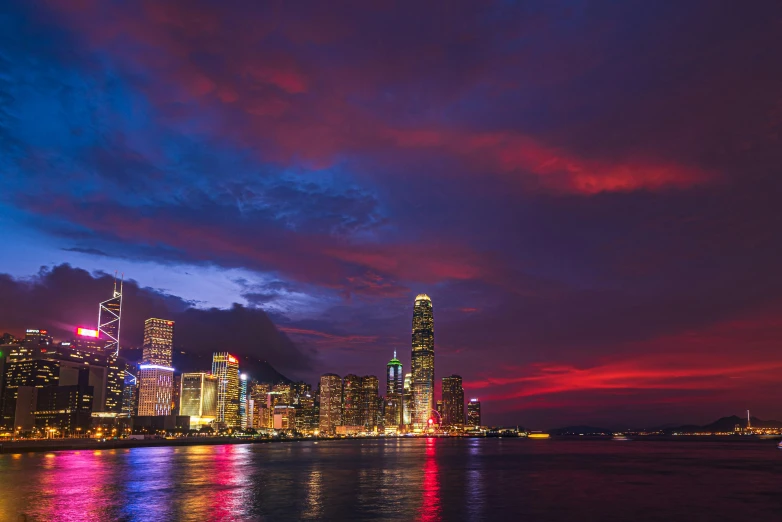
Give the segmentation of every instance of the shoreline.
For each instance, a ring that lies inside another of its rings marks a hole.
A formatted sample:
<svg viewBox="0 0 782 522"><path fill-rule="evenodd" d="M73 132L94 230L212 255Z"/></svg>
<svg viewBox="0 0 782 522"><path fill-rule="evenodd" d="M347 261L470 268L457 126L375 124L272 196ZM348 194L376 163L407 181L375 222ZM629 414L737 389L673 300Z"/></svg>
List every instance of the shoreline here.
<svg viewBox="0 0 782 522"><path fill-rule="evenodd" d="M174 439L149 439L145 440L123 439L100 441L93 439L68 439L28 440L0 442L0 455L63 451L71 451L90 450L94 451L151 447L179 447L198 446L300 442L375 440L421 438L431 438L431 436L405 436L403 437L370 437L326 438L312 437L306 438L268 439L241 439L233 437L186 437ZM633 438L629 441L672 442L700 442L704 441L761 442L772 443L780 438L764 439L752 436L716 435L702 435L682 436L642 436ZM596 436L553 436L548 439L529 441L535 443L546 443L546 441L566 440L593 441L609 441L612 437ZM436 438L459 439L512 439L517 438L527 440L527 437L471 437L467 436L449 437L441 437Z"/></svg>

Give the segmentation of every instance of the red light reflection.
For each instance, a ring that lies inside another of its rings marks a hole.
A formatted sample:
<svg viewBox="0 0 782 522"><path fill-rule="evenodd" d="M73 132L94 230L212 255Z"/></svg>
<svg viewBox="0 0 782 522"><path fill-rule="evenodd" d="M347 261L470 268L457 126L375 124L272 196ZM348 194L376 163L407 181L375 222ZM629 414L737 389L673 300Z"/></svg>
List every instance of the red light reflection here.
<svg viewBox="0 0 782 522"><path fill-rule="evenodd" d="M418 519L422 521L435 521L441 519L441 506L440 495L439 472L436 460L436 447L437 439L433 438L426 438L426 445L423 483L422 485L423 501L419 513Z"/></svg>

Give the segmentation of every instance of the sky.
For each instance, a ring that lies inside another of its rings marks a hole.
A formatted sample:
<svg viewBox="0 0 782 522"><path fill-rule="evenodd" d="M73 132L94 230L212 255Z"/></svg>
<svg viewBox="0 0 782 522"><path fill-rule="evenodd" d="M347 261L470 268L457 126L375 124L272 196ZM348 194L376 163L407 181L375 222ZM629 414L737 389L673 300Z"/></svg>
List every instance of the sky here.
<svg viewBox="0 0 782 522"><path fill-rule="evenodd" d="M0 330L19 334L27 327L47 327L65 337L74 325L92 323L102 291L110 294L114 271L125 275L125 345L138 345L143 317L164 313L178 317L178 348L207 351L220 348L267 360L286 375L314 383L323 372L382 375L394 351L409 370L413 300L418 293L429 294L435 307L436 376L462 375L467 398L480 398L485 423L543 428L579 424L615 427L707 422L750 409L755 417L782 419L782 201L782 3L760 0L748 6L720 1L384 2L10 1L0 8Z"/></svg>

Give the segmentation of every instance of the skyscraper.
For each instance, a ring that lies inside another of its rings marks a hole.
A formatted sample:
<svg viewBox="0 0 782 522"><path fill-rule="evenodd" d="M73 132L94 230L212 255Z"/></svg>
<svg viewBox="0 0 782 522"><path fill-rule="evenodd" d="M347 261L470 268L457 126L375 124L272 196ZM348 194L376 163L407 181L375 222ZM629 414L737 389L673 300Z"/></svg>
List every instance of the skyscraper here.
<svg viewBox="0 0 782 522"><path fill-rule="evenodd" d="M360 425L364 426L367 431L372 431L378 426L378 411L379 407L378 400L378 396L379 382L377 376L371 375L362 377L361 411L360 414Z"/></svg>
<svg viewBox="0 0 782 522"><path fill-rule="evenodd" d="M408 426L412 423L413 402L412 393L412 373L407 373L404 378L402 402L402 424Z"/></svg>
<svg viewBox="0 0 782 522"><path fill-rule="evenodd" d="M344 377L343 382L342 421L342 425L349 426L357 426L362 425L361 414L363 387L362 378L353 374L349 374Z"/></svg>
<svg viewBox="0 0 782 522"><path fill-rule="evenodd" d="M337 374L324 374L320 380L320 400L319 423L319 430L322 435L332 435L336 432L336 427L342 425L342 401L343 395L342 380Z"/></svg>
<svg viewBox="0 0 782 522"><path fill-rule="evenodd" d="M454 427L459 428L464 426L464 393L461 376L455 375L447 376L442 378L442 392L443 412L442 425L446 427Z"/></svg>
<svg viewBox="0 0 782 522"><path fill-rule="evenodd" d="M215 352L213 356L212 373L218 380L217 421L221 427L236 427L240 425L239 410L240 391L239 378L239 366L238 359L226 352Z"/></svg>
<svg viewBox="0 0 782 522"><path fill-rule="evenodd" d="M412 398L413 402L412 423L415 429L425 429L434 405L434 379L435 373L434 362L434 330L433 309L431 299L425 294L419 294L415 299L412 326L412 349L411 360L412 382Z"/></svg>
<svg viewBox="0 0 782 522"><path fill-rule="evenodd" d="M143 351L142 358L145 363L170 367L172 364L173 342L174 334L174 321L156 318L150 318L145 321Z"/></svg>
<svg viewBox="0 0 782 522"><path fill-rule="evenodd" d="M390 397L394 395L402 395L404 388L404 377L402 364L396 357L396 350L394 356L387 364L387 376L386 396Z"/></svg>
<svg viewBox="0 0 782 522"><path fill-rule="evenodd" d="M472 398L468 404L467 409L467 426L476 428L481 426L481 405L478 399Z"/></svg>
<svg viewBox="0 0 782 522"><path fill-rule="evenodd" d="M248 413L247 409L248 393L248 378L247 374L240 374L240 379L239 386L240 384L239 399L239 410L240 424L242 428L253 427L248 424Z"/></svg>
<svg viewBox="0 0 782 522"><path fill-rule="evenodd" d="M394 352L394 356L387 364L386 381L386 397L384 403L384 423L387 430L396 430L403 422L402 416L403 410L402 405L404 390L404 377L402 364L396 357L396 352Z"/></svg>
<svg viewBox="0 0 782 522"><path fill-rule="evenodd" d="M139 387L138 416L170 416L173 398L174 372L172 364L174 322L166 319L150 318L145 321L142 362L139 366L138 379Z"/></svg>
<svg viewBox="0 0 782 522"><path fill-rule="evenodd" d="M185 416L190 416L190 426L194 428L208 425L215 421L217 410L218 381L215 377L206 373L183 373L181 377L181 384L179 414Z"/></svg>
<svg viewBox="0 0 782 522"><path fill-rule="evenodd" d="M122 281L120 281L120 288L117 292L116 275L115 273L113 296L99 304L98 331L100 336L107 341L105 348L106 353L114 353L115 356L119 357L122 296Z"/></svg>

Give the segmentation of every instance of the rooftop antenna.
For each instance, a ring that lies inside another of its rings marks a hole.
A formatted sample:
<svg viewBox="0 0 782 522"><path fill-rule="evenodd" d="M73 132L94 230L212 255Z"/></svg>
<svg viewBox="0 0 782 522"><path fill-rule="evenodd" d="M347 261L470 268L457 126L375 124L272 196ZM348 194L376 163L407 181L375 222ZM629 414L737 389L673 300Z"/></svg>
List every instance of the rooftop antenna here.
<svg viewBox="0 0 782 522"><path fill-rule="evenodd" d="M747 428L750 429L751 427L750 410L747 410Z"/></svg>
<svg viewBox="0 0 782 522"><path fill-rule="evenodd" d="M397 355L396 355L397 353L395 349L394 352L393 358L396 359Z"/></svg>

